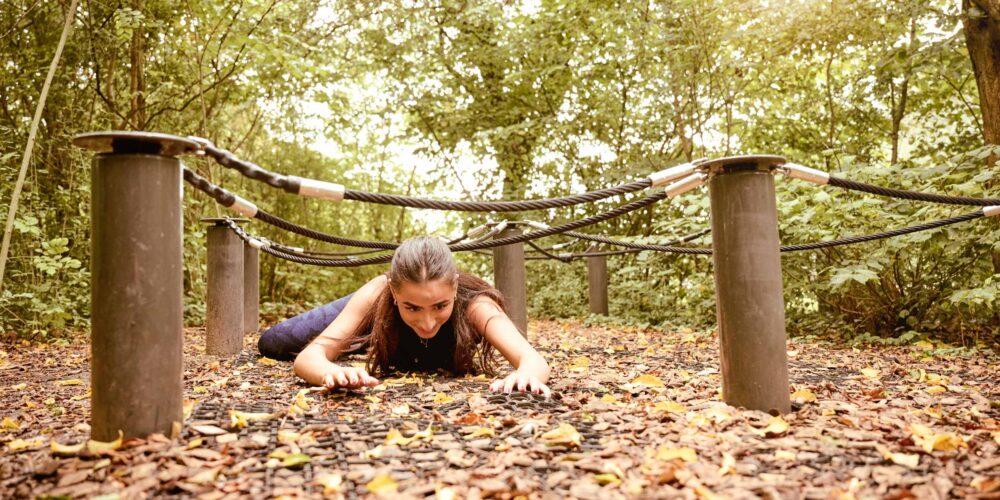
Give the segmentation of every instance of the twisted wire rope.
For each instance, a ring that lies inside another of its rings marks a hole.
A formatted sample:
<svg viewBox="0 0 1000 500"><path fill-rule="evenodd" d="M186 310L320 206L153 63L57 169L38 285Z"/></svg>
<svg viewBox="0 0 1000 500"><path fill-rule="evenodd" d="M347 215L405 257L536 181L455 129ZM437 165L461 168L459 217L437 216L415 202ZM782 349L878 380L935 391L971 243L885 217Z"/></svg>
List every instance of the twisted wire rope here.
<svg viewBox="0 0 1000 500"><path fill-rule="evenodd" d="M980 198L944 195L884 187L856 181L830 176L828 181L829 185L852 191L857 191L887 197L910 200L944 204L972 206L989 206L1000 205L1000 199L992 198Z"/></svg>
<svg viewBox="0 0 1000 500"><path fill-rule="evenodd" d="M564 207L587 203L642 190L652 186L652 181L647 178L612 187L564 197L516 201L454 201L430 199L400 195L383 194L350 189L344 189L344 199L379 204L413 208L456 211L479 212L511 212L537 210ZM210 144L204 147L205 154L224 167L236 170L246 177L292 193L298 193L299 183L287 176L271 172L251 162L240 159L228 151Z"/></svg>

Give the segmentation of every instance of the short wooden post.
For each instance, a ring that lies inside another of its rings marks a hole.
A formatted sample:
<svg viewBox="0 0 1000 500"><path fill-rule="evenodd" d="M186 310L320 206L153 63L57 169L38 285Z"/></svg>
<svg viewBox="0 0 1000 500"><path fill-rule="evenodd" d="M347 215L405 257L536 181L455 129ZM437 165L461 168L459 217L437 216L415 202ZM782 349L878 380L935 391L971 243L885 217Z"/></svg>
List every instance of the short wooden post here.
<svg viewBox="0 0 1000 500"><path fill-rule="evenodd" d="M102 132L78 135L73 140L73 144L98 152L92 163L91 213L91 437L102 442L118 439L120 431L125 439L159 433L170 436L182 423L183 290L181 164L176 156L197 149L194 142L179 137L144 132Z"/></svg>
<svg viewBox="0 0 1000 500"><path fill-rule="evenodd" d="M609 281L606 255L597 256L587 257L587 266L589 305L592 314L609 315L608 298L608 287ZM587 253L592 253L598 251L599 247L596 245L592 245L587 249Z"/></svg>
<svg viewBox="0 0 1000 500"><path fill-rule="evenodd" d="M785 413L790 411L790 405L784 308L775 193L772 168L783 163L784 158L769 156L748 156L722 159L706 162L713 174L709 182L718 322L720 342L724 400L729 405L756 410Z"/></svg>
<svg viewBox="0 0 1000 500"><path fill-rule="evenodd" d="M209 224L207 236L207 282L208 286L206 300L206 353L212 355L229 356L239 353L242 349L244 329L244 257L243 242L233 230L223 223L223 219L208 218L201 220Z"/></svg>
<svg viewBox="0 0 1000 500"><path fill-rule="evenodd" d="M243 249L243 257L244 277L243 281L244 299L243 310L244 316L243 327L244 333L251 334L257 334L260 322L259 307L259 251L255 248L244 242Z"/></svg>
<svg viewBox="0 0 1000 500"><path fill-rule="evenodd" d="M507 308L506 312L525 337L527 337L527 324L526 277L524 251L524 243L500 246L493 249L495 286L504 296ZM515 227L510 227L499 233L495 238L500 239L522 234L521 230Z"/></svg>

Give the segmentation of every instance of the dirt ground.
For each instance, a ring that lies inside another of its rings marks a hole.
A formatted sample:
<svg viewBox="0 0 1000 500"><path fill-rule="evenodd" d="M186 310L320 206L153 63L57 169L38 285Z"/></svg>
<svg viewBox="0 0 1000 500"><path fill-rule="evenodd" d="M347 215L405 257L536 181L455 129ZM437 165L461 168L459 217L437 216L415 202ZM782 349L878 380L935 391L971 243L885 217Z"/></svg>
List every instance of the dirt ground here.
<svg viewBox="0 0 1000 500"><path fill-rule="evenodd" d="M717 338L710 334L587 327L575 322L532 322L528 336L553 367L552 399L526 394L490 394L487 379L403 374L376 387L352 392L309 391L292 376L290 364L259 358L249 337L241 355L225 360L205 355L203 331L188 330L185 345L185 421L179 435L107 444L89 442L89 346L84 342L63 346L0 345L0 498L62 497L143 498L155 495L211 499L231 497L556 498L946 498L951 497L1000 498L1000 361L994 353L971 352L926 342L904 347L835 348L821 341L788 343L794 411L781 417L729 407L721 402Z"/></svg>

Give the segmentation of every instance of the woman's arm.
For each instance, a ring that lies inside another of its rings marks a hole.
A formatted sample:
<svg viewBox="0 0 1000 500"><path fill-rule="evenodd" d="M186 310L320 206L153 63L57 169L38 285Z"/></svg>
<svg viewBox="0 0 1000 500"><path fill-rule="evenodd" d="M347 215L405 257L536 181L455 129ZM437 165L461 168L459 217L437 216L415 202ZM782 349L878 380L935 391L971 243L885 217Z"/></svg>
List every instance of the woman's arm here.
<svg viewBox="0 0 1000 500"><path fill-rule="evenodd" d="M363 320L366 312L373 306L375 301L387 285L387 278L381 274L367 283L351 297L344 309L324 331L297 355L293 367L295 374L312 385L324 385L330 388L337 387L356 387L378 385L378 380L370 376L364 368L346 367L333 363L340 355Z"/></svg>
<svg viewBox="0 0 1000 500"><path fill-rule="evenodd" d="M546 384L550 374L550 368L545 360L527 341L507 315L496 302L488 297L480 296L468 307L467 314L475 328L483 334L484 338L494 346L516 370L503 379L495 381L490 388L495 392L529 391L550 396L550 391Z"/></svg>

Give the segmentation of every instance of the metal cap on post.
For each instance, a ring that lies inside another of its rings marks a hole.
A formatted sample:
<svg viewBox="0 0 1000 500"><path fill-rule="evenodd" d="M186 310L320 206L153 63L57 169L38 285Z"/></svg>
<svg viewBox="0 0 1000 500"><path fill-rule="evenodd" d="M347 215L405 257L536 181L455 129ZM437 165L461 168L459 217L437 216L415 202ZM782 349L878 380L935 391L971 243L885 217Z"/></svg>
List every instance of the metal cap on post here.
<svg viewBox="0 0 1000 500"><path fill-rule="evenodd" d="M609 315L608 298L608 287L609 281L606 255L588 256L587 261L588 291L590 312L593 314ZM595 252L600 248L596 245L592 245L587 249L587 253Z"/></svg>
<svg viewBox="0 0 1000 500"><path fill-rule="evenodd" d="M523 243L501 246L493 249L494 271L494 279L496 287L503 295L506 303L506 312L525 337L527 337L527 324L526 277L524 251ZM522 234L521 230L516 227L510 227L496 235L495 240Z"/></svg>
<svg viewBox="0 0 1000 500"><path fill-rule="evenodd" d="M785 162L784 157L762 155L724 158L702 164L712 173L709 185L713 242L713 252L723 391L723 398L727 404L757 410L785 413L790 411L790 405L784 307L775 192L772 170Z"/></svg>
<svg viewBox="0 0 1000 500"><path fill-rule="evenodd" d="M177 155L195 152L199 146L189 139L163 134L115 131L84 134L73 138L74 145L98 152L92 163L91 216L91 390L91 437L104 442L116 439L121 431L125 438L142 437L155 433L171 434L183 420L182 395L183 312L182 307L183 266L182 253L182 169Z"/></svg>
<svg viewBox="0 0 1000 500"><path fill-rule="evenodd" d="M206 299L206 353L210 355L227 356L238 354L242 349L243 344L244 326L244 241L228 226L226 218L202 218L202 222L208 224L207 245L207 279L208 285ZM247 219L232 219L235 223L247 222Z"/></svg>

